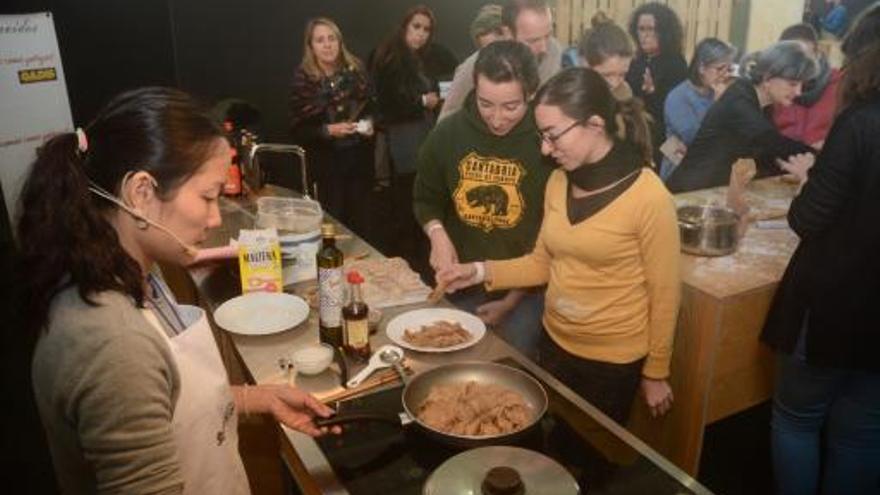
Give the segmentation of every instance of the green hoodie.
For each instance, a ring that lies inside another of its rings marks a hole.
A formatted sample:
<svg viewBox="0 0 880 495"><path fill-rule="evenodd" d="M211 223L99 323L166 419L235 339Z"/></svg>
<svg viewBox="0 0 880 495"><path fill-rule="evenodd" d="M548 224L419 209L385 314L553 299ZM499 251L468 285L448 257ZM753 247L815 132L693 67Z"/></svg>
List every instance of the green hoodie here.
<svg viewBox="0 0 880 495"><path fill-rule="evenodd" d="M421 226L435 219L441 221L456 248L460 262L468 262L477 260L514 258L531 252L543 217L543 199L545 186L552 168L540 153L540 143L531 107L520 122L505 136L494 136L478 114L473 90L461 110L438 123L428 136L420 149L413 195L415 216Z"/></svg>

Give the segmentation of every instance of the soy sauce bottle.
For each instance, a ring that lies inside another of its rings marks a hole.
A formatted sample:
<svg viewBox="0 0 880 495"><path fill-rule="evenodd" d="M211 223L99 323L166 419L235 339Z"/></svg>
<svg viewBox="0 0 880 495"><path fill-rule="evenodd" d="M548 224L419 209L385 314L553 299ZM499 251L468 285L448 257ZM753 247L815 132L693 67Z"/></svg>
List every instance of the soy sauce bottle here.
<svg viewBox="0 0 880 495"><path fill-rule="evenodd" d="M342 308L344 327L343 331L345 348L348 354L359 361L367 361L371 354L369 338L369 331L368 320L369 308L364 302L362 297L361 284L365 281L357 271L353 270L348 273L347 280L350 285L350 296L348 304Z"/></svg>

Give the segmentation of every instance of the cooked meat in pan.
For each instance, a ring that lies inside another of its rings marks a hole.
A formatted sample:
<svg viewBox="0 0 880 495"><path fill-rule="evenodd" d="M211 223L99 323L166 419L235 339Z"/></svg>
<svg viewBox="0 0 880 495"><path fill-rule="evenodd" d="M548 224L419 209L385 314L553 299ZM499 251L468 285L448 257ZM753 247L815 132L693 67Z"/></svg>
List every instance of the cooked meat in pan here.
<svg viewBox="0 0 880 495"><path fill-rule="evenodd" d="M463 383L437 385L432 388L423 403L419 405L416 415L419 420L434 429L449 434L473 436L491 436L512 433L525 427L533 420L534 412L521 395L500 385L479 383L473 380Z"/></svg>

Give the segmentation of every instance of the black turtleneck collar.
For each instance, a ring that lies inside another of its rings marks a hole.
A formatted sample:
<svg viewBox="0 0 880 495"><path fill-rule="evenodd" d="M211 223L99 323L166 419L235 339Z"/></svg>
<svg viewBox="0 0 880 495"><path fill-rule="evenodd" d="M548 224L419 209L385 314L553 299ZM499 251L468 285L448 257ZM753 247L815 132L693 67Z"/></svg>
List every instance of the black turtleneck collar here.
<svg viewBox="0 0 880 495"><path fill-rule="evenodd" d="M638 171L647 165L642 155L634 145L615 140L613 147L604 157L594 164L585 164L572 171L566 172L569 183L567 198L567 206L569 221L573 224L583 221L600 211L629 188L639 176ZM572 184L585 191L595 191L607 188L607 190L581 198L575 198L572 194Z"/></svg>

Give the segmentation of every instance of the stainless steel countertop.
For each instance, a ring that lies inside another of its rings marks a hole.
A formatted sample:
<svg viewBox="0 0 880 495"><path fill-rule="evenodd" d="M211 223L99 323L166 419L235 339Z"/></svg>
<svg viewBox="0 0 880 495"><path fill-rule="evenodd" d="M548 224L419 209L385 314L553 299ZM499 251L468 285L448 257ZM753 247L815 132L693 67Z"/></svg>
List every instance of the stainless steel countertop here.
<svg viewBox="0 0 880 495"><path fill-rule="evenodd" d="M408 363L415 373L442 364L464 361L492 361L507 357L513 359L579 408L592 419L695 493L712 493L622 427L614 422L491 332L487 332L486 336L474 346L461 351L435 354L407 352ZM307 321L292 329L277 334L262 336L247 336L225 333L230 337L236 356L242 365L249 381L258 384L277 380L280 370L277 360L300 346L318 341L318 325L316 312L312 311ZM326 458L312 438L282 426L286 439L323 493L332 494L348 493L337 480ZM198 291L202 305L211 313L225 301L240 294L240 284L226 264L191 269L189 273ZM234 201L223 198L220 202L224 225L213 232L207 244L211 246L226 245L231 237L237 237L240 228L253 228L255 216L255 205L253 201ZM396 315L429 304L416 304L383 309L378 332L370 338L373 349L390 342L384 331L385 324ZM297 378L296 386L311 392L325 391L338 386L338 377L333 373L325 373L316 377ZM351 238L337 241L337 245L346 255L369 251L371 256L383 256L379 252L358 237L352 234ZM292 192L273 186L268 186L261 191L262 195L289 196ZM337 223L343 232L351 234L349 230Z"/></svg>

